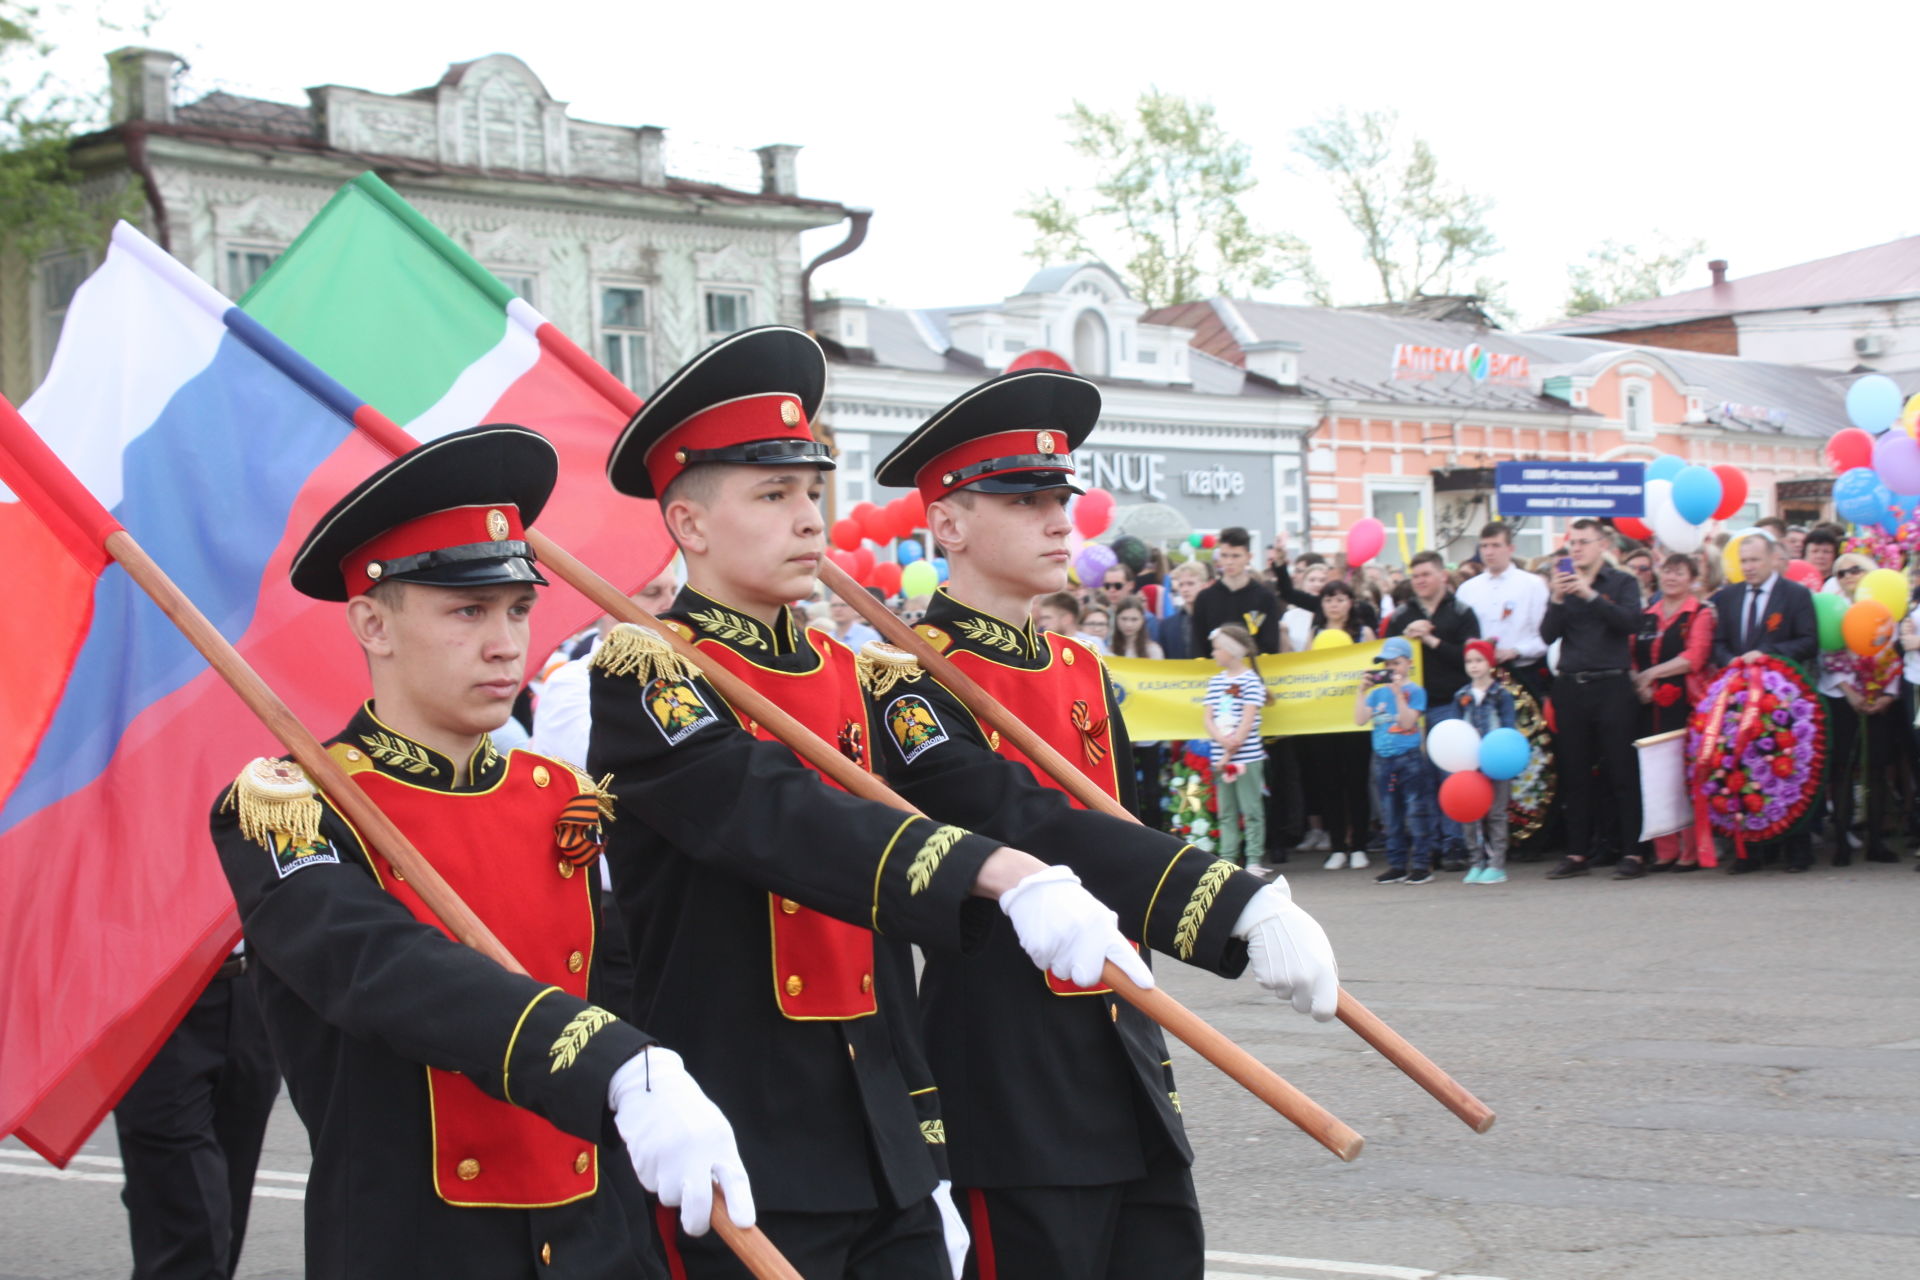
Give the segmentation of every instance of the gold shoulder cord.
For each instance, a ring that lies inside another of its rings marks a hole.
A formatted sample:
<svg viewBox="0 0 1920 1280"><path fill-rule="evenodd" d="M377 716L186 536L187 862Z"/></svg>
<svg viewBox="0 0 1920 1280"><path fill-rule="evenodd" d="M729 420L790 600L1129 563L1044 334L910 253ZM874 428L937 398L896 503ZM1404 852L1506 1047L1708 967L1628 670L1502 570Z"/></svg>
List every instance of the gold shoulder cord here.
<svg viewBox="0 0 1920 1280"><path fill-rule="evenodd" d="M632 676L642 683L661 677L691 680L698 677L699 671L693 663L679 653L659 634L636 624L623 623L614 627L597 648L591 660L591 667L616 676Z"/></svg>
<svg viewBox="0 0 1920 1280"><path fill-rule="evenodd" d="M898 684L917 682L924 673L917 660L911 653L879 641L870 641L861 648L855 659L857 676L862 686L871 696L882 697Z"/></svg>
<svg viewBox="0 0 1920 1280"><path fill-rule="evenodd" d="M320 841L319 826L323 811L316 789L296 762L259 757L243 768L222 803L221 812L237 811L240 831L245 838L256 843L273 853L273 837L277 834L296 847Z"/></svg>

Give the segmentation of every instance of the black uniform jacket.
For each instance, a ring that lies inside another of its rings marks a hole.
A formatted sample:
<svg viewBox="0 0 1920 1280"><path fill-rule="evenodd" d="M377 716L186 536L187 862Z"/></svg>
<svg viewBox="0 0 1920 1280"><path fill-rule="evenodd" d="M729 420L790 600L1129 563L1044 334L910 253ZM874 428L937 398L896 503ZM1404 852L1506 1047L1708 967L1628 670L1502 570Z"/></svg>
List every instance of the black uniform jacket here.
<svg viewBox="0 0 1920 1280"><path fill-rule="evenodd" d="M1020 948L1004 918L977 956L928 955L920 999L929 1058L940 1085L955 1183L962 1186L1100 1185L1135 1179L1159 1156L1192 1162L1166 1048L1158 1026L1113 994L1057 995ZM997 754L998 734L978 722L948 690L927 676L906 687L931 702L943 732L907 762L889 734L879 752L895 788L931 815L991 834L1046 861L1070 865L1086 887L1119 915L1122 930L1149 952L1161 952L1232 978L1247 965L1246 947L1229 932L1261 881L1150 827L1072 807L1063 791L1037 781L1031 769ZM1031 628L984 616L941 591L933 600L919 630L950 656L965 649L1009 670L1037 672L1048 663L1048 649ZM1114 760L1130 763L1132 751L1108 680L1105 708ZM1123 804L1132 809L1132 769L1118 768ZM1070 761L1079 758L1079 742L1054 744ZM1074 645L1080 661L1099 663L1091 649ZM1018 715L1022 701L1002 695L999 700Z"/></svg>
<svg viewBox="0 0 1920 1280"><path fill-rule="evenodd" d="M946 1171L938 1096L917 1041L909 941L939 952L979 946L998 909L970 894L981 865L1000 843L849 795L827 784L783 745L753 737L709 683L653 668L616 674L624 644L620 628L597 651L592 676L591 773L611 773L618 817L608 831L608 857L636 969L634 1014L684 1056L693 1075L730 1118L762 1210L843 1213L909 1205L925 1197ZM861 1018L807 1021L787 1017L780 1006L772 953L772 917L785 899L874 932L876 1012ZM774 628L686 588L666 617L670 626L726 646L764 668L792 673L818 671L822 660L783 610ZM765 693L782 682L769 676L753 683Z"/></svg>
<svg viewBox="0 0 1920 1280"><path fill-rule="evenodd" d="M548 1049L590 1004L508 970L417 919L379 884L368 852L351 825L327 802L319 828L328 848L291 860L244 836L224 794L211 817L213 839L238 905L250 951L261 968L258 987L272 1046L313 1149L306 1201L306 1275L313 1278L415 1277L437 1275L612 1277L656 1274L645 1210L606 1101L611 1075L653 1039L627 1023L611 1022L593 1032L566 1071L553 1070ZM584 1199L549 1209L454 1208L435 1194L427 1066L462 1072L488 1094L535 1112L569 1135L600 1144L600 1189ZM453 792L454 762L377 721L370 708L362 708L336 740L335 754L352 749L357 763L422 788ZM507 771L507 760L484 738L469 763L468 792L491 788ZM415 844L431 862L432 843L415 837Z"/></svg>

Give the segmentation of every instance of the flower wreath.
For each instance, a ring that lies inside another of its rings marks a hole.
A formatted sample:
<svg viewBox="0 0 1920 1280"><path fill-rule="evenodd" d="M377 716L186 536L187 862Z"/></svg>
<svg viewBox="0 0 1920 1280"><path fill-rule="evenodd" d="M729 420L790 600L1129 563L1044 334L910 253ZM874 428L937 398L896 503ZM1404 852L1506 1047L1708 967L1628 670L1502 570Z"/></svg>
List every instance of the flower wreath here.
<svg viewBox="0 0 1920 1280"><path fill-rule="evenodd" d="M1800 670L1778 658L1764 657L1756 662L1732 665L1716 679L1690 719L1687 743L1692 785L1706 797L1711 829L1742 842L1765 842L1781 836L1802 819L1821 788L1826 752L1825 709Z"/></svg>
<svg viewBox="0 0 1920 1280"><path fill-rule="evenodd" d="M1516 710L1516 728L1528 738L1531 749L1527 767L1512 781L1508 811L1511 840L1518 841L1528 839L1544 827L1549 817L1555 794L1557 777L1550 732L1539 704L1526 689L1503 671L1501 678L1513 696Z"/></svg>
<svg viewBox="0 0 1920 1280"><path fill-rule="evenodd" d="M1174 743L1165 777L1166 829L1204 852L1212 852L1217 842L1217 800L1214 791L1207 741Z"/></svg>

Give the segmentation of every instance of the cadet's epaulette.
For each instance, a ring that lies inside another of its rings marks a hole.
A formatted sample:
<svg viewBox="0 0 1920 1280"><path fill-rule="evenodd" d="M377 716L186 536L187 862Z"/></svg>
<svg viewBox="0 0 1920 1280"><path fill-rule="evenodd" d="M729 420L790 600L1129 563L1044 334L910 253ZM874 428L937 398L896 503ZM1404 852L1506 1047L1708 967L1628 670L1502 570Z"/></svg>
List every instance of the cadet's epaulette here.
<svg viewBox="0 0 1920 1280"><path fill-rule="evenodd" d="M864 644L855 658L856 672L861 685L871 696L882 697L898 684L917 682L924 673L913 654L878 640Z"/></svg>
<svg viewBox="0 0 1920 1280"><path fill-rule="evenodd" d="M556 840L567 861L576 866L584 866L596 859L604 843L602 825L614 818L614 797L608 788L613 774L598 782L582 770L568 766L576 780L577 792L564 808L556 826Z"/></svg>
<svg viewBox="0 0 1920 1280"><path fill-rule="evenodd" d="M281 836L285 844L296 847L317 843L321 839L319 827L323 810L317 791L298 763L288 760L257 758L241 771L221 804L221 812L236 810L241 835L274 853L274 836Z"/></svg>
<svg viewBox="0 0 1920 1280"><path fill-rule="evenodd" d="M658 632L630 623L622 623L614 627L595 650L591 660L591 667L616 676L632 675L642 683L661 677L692 680L701 674L695 664L680 654Z"/></svg>
<svg viewBox="0 0 1920 1280"><path fill-rule="evenodd" d="M935 625L922 623L913 629L938 652L943 653L953 644L953 638L949 633Z"/></svg>

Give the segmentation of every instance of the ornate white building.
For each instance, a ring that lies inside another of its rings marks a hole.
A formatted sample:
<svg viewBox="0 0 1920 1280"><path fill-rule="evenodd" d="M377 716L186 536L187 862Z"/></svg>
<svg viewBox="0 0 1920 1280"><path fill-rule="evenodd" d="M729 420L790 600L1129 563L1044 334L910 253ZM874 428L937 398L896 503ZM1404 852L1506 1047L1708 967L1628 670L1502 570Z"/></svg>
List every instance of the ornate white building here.
<svg viewBox="0 0 1920 1280"><path fill-rule="evenodd" d="M430 87L396 95L331 84L310 89L307 104L284 104L217 91L194 97L178 92L183 64L169 52L128 47L109 55L113 108L109 128L77 140L71 152L91 197L104 201L130 188L138 195L141 228L230 298L242 296L343 182L370 168L632 387L643 393L715 337L752 324L806 322L801 232L849 220L850 245L864 235L866 212L798 194L794 145L759 146L757 190L679 175L664 129L574 120L523 62L505 54L454 64ZM43 376L71 293L95 263L95 254L64 252L0 263L0 387L18 403Z"/></svg>

